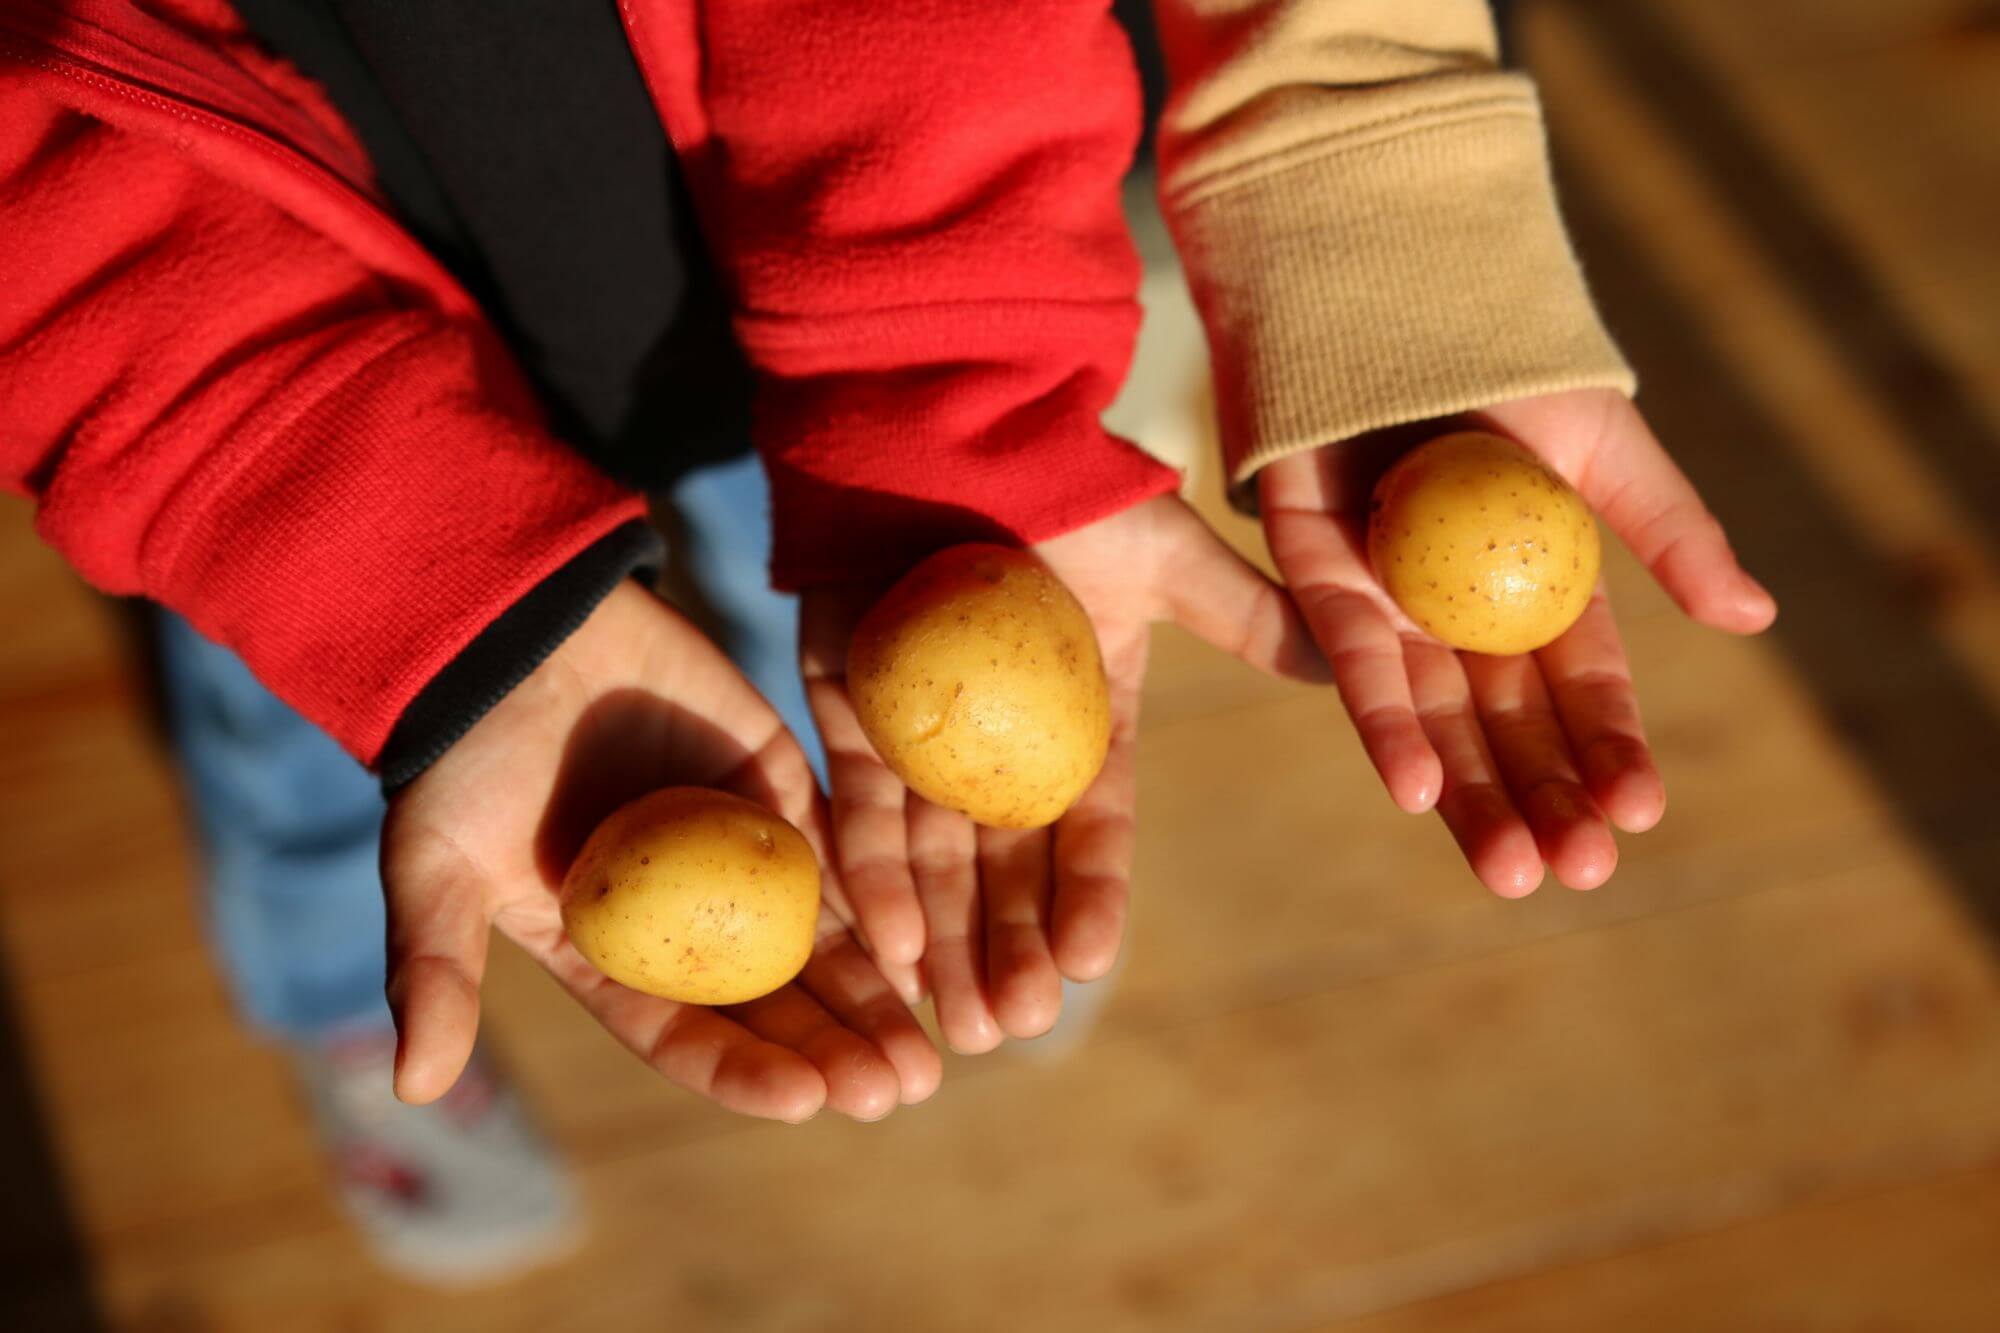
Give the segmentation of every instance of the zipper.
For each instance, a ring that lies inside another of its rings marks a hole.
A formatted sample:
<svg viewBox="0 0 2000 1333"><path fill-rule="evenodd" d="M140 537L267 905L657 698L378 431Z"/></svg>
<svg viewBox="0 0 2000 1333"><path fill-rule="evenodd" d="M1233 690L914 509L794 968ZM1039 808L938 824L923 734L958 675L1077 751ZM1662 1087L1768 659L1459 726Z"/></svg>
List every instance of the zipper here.
<svg viewBox="0 0 2000 1333"><path fill-rule="evenodd" d="M445 314L483 316L480 307L452 274L395 219L373 193L342 172L277 135L146 86L113 65L13 33L0 31L0 51L48 73L76 81L152 110L161 111L203 131L247 144L334 201L354 220L388 243L388 248L403 261L403 274L436 295Z"/></svg>

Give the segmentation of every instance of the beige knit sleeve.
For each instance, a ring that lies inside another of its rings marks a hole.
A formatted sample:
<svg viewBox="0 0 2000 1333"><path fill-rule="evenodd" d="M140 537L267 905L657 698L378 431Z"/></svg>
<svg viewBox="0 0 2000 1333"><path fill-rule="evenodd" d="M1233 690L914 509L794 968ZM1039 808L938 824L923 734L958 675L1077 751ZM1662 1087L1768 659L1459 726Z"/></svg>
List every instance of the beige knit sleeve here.
<svg viewBox="0 0 2000 1333"><path fill-rule="evenodd" d="M1374 429L1565 388L1613 387L1630 394L1635 381L1596 314L1556 209L1537 94L1528 78L1498 68L1495 35L1485 0L1155 0L1174 91L1161 126L1162 201L1209 337L1226 462L1236 484L1276 457Z"/></svg>

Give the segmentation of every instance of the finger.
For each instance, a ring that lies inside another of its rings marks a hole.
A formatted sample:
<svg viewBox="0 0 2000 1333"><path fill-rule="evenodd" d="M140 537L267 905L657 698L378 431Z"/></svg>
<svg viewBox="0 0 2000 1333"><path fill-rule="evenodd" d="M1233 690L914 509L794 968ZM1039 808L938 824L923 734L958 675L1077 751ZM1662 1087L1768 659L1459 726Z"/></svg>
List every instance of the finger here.
<svg viewBox="0 0 2000 1333"><path fill-rule="evenodd" d="M1116 962L1126 928L1131 872L1135 846L1137 698L1136 694L1114 702L1112 733L1105 763L1097 779L1055 827L1053 859L1055 877L1050 936L1053 960L1062 975L1076 982L1091 982L1108 974Z"/></svg>
<svg viewBox="0 0 2000 1333"><path fill-rule="evenodd" d="M1457 655L1432 641L1412 637L1404 643L1414 701L1427 735L1442 761L1442 783L1437 809L1478 878L1494 893L1507 898L1524 897L1539 885L1545 866L1532 834L1509 797L1475 715L1468 683Z"/></svg>
<svg viewBox="0 0 2000 1333"><path fill-rule="evenodd" d="M1628 399L1613 398L1603 433L1582 481L1582 493L1688 615L1705 625L1737 633L1754 633L1769 627L1776 615L1776 603L1766 589L1741 568L1721 526Z"/></svg>
<svg viewBox="0 0 2000 1333"><path fill-rule="evenodd" d="M924 934L922 917L908 863L904 785L876 756L854 721L851 708L830 682L812 682L807 691L826 742L834 848L842 884L872 951L886 965L900 966L913 985L915 963L923 954Z"/></svg>
<svg viewBox="0 0 2000 1333"><path fill-rule="evenodd" d="M925 928L907 848L906 787L878 758L862 733L841 687L829 681L808 682L808 698L826 746L835 859L841 883L865 940L909 1003L919 998L915 965L924 953Z"/></svg>
<svg viewBox="0 0 2000 1333"><path fill-rule="evenodd" d="M799 1123L812 1118L827 1101L828 1089L821 1071L805 1055L756 1034L719 1010L664 1000L621 986L596 970L564 939L538 958L558 981L610 1034L670 1081L731 1111L750 1116Z"/></svg>
<svg viewBox="0 0 2000 1333"><path fill-rule="evenodd" d="M394 1077L395 1095L411 1104L428 1104L449 1090L470 1059L477 1033L480 1005L479 990L487 955L489 928L475 870L453 850L436 842L413 846L393 816L385 830L383 868L387 922L387 997L398 1035Z"/></svg>
<svg viewBox="0 0 2000 1333"><path fill-rule="evenodd" d="M1614 824L1625 831L1642 832L1656 825L1665 811L1665 788L1646 739L1624 648L1608 601L1600 588L1575 626L1536 655L1585 785Z"/></svg>
<svg viewBox="0 0 2000 1333"><path fill-rule="evenodd" d="M1227 545L1185 504L1178 501L1159 510L1170 550L1176 552L1164 592L1170 619L1246 663L1270 673L1308 681L1329 680L1329 671L1300 612L1284 591Z"/></svg>
<svg viewBox="0 0 2000 1333"><path fill-rule="evenodd" d="M1305 584L1296 590L1333 669L1338 690L1366 752L1397 806L1408 813L1420 813L1435 806L1443 785L1442 762L1417 717L1399 635L1370 597L1327 584Z"/></svg>
<svg viewBox="0 0 2000 1333"><path fill-rule="evenodd" d="M888 984L873 961L849 932L838 929L824 932L811 960L799 978L800 985L849 1029L870 1041L888 1060L896 1074L900 1102L907 1105L924 1101L936 1091L942 1072L940 1055L913 1013Z"/></svg>
<svg viewBox="0 0 2000 1333"><path fill-rule="evenodd" d="M915 965L925 950L923 917L909 869L903 784L880 760L859 724L846 688L844 649L861 608L858 595L817 592L806 599L801 612L801 667L809 706L827 753L835 863L841 886L871 951L908 1002L915 1003L921 994Z"/></svg>
<svg viewBox="0 0 2000 1333"><path fill-rule="evenodd" d="M1372 576L1363 568L1355 538L1328 514L1300 508L1266 511L1266 525L1274 555L1324 655L1365 750L1398 807L1417 814L1435 805L1442 786L1442 764L1416 716L1400 637L1372 591Z"/></svg>
<svg viewBox="0 0 2000 1333"><path fill-rule="evenodd" d="M1528 656L1495 657L1470 653L1461 659L1488 744L1517 809L1525 816L1542 858L1562 883L1577 889L1596 888L1610 876L1618 859L1615 841L1601 809L1583 784L1535 658Z"/></svg>
<svg viewBox="0 0 2000 1333"><path fill-rule="evenodd" d="M986 929L985 964L988 997L999 1028L1009 1036L1022 1040L1042 1035L1054 1026L1061 1004L1061 978L1050 950L1048 935L1051 888L1051 833L1046 829L1023 830L984 828L977 830L978 859Z"/></svg>
<svg viewBox="0 0 2000 1333"><path fill-rule="evenodd" d="M826 1107L859 1121L881 1120L895 1108L900 1098L900 1081L892 1063L876 1046L844 1025L802 985L787 985L772 994L723 1011L751 1033L803 1056L816 1067L826 1087ZM846 934L837 924L832 929Z"/></svg>
<svg viewBox="0 0 2000 1333"><path fill-rule="evenodd" d="M924 964L941 1031L952 1050L970 1055L994 1049L1004 1036L990 1004L985 983L984 937L976 864L975 828L964 815L933 805L914 794L908 800L908 835L912 869L925 918L927 942Z"/></svg>

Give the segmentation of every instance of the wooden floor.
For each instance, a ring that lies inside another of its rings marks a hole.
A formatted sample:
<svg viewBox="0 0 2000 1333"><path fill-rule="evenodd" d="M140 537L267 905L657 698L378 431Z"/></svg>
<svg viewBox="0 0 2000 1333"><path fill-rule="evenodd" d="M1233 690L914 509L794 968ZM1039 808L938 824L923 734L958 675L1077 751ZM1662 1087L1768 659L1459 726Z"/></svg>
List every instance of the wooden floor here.
<svg viewBox="0 0 2000 1333"><path fill-rule="evenodd" d="M0 508L0 1211L0 1326L42 1330L92 1319L131 1330L765 1329L1974 1330L2000 1327L2000 305L2000 6L1963 0L1527 0L1523 51L1543 77L1573 221L1608 313L1643 373L1647 408L1786 605L1778 632L1747 644L1694 631L1621 560L1611 569L1673 805L1604 891L1500 903L1477 890L1436 822L1399 817L1376 789L1331 695L1254 680L1179 635L1160 634L1143 748L1144 823L1134 937L1094 1031L1068 1054L953 1061L936 1101L877 1126L774 1127L727 1118L648 1078L514 954L500 956L489 991L492 1030L584 1182L594 1229L576 1257L493 1290L439 1295L379 1275L332 1205L281 1063L235 1028L198 937L176 804L110 615L34 543L25 506Z"/></svg>

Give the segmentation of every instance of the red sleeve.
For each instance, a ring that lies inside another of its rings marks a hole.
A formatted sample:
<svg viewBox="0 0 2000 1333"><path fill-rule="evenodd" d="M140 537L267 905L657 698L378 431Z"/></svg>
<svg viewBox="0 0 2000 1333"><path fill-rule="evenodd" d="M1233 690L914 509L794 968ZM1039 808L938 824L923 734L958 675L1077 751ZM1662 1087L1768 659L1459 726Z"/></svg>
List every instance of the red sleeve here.
<svg viewBox="0 0 2000 1333"><path fill-rule="evenodd" d="M772 478L777 538L773 574L782 587L898 572L941 543L1000 533L1032 541L1080 526L1174 487L1176 474L1103 431L1098 419L1123 380L1137 323L1138 266L1121 213L1119 184L1137 138L1141 109L1129 46L1103 0L1010 0L1004 4L939 5L925 0L680 0L622 6L631 38L690 180L706 236L730 287L739 337L759 377L755 432Z"/></svg>
<svg viewBox="0 0 2000 1333"><path fill-rule="evenodd" d="M251 192L206 173L162 139L121 131L47 101L22 79L0 70L0 236L7 238L0 294L0 481L37 501L39 530L95 585L164 602L243 657L261 679L365 762L373 761L406 705L479 631L549 574L642 507L543 432L530 394L485 328L434 309Z"/></svg>

